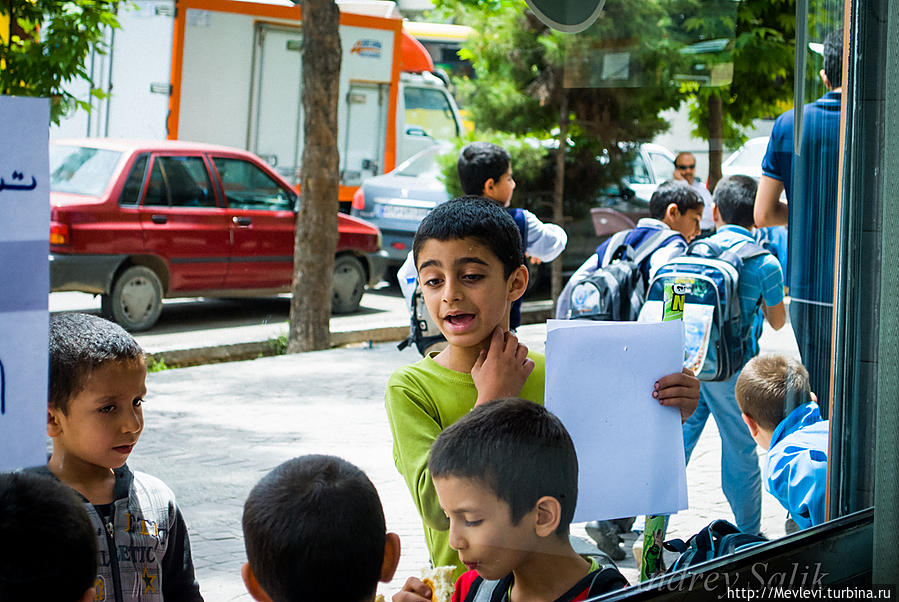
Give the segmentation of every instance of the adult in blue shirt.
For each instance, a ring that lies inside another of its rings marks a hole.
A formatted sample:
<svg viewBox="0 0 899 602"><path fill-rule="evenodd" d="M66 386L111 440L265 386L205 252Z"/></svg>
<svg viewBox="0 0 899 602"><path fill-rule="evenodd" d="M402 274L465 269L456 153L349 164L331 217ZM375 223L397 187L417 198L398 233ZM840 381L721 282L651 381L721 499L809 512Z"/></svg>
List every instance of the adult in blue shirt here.
<svg viewBox="0 0 899 602"><path fill-rule="evenodd" d="M763 162L754 213L755 224L759 227L787 224L789 232L787 282L790 298L790 318L802 359L810 374L812 388L823 393L823 400L829 399L832 338L836 221L840 140L840 116L842 61L842 29L827 35L824 45L824 69L819 73L828 92L818 100L804 106L800 154L794 158L794 122L793 109L784 113L775 122ZM786 191L787 203L780 201L781 191Z"/></svg>
<svg viewBox="0 0 899 602"><path fill-rule="evenodd" d="M746 533L756 534L760 532L761 510L761 476L755 442L744 424L735 394L735 385L739 376L739 371L728 380L719 382L701 382L699 403L696 409L683 425L685 452L688 461L709 416L714 417L722 442L721 480L722 489L734 515L737 528ZM745 260L738 283L744 352L747 361L758 353L758 339L762 314L774 329L782 328L786 319L783 297L783 277L779 262L771 253L765 253ZM753 177L736 175L721 180L715 188L713 214L718 231L706 240L725 249L734 249L753 242L753 207L757 186Z"/></svg>

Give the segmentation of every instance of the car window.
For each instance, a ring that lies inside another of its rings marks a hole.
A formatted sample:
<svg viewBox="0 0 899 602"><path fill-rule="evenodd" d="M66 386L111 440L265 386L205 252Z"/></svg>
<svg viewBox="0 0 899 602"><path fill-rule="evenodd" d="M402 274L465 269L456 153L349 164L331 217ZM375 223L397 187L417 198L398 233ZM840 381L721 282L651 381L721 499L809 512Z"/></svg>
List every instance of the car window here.
<svg viewBox="0 0 899 602"><path fill-rule="evenodd" d="M459 135L456 121L448 98L442 90L411 86L404 89L405 117L407 127L418 127L430 136L439 139L448 139Z"/></svg>
<svg viewBox="0 0 899 602"><path fill-rule="evenodd" d="M650 158L657 180L658 184L673 178L674 164L670 158L662 153L650 152Z"/></svg>
<svg viewBox="0 0 899 602"><path fill-rule="evenodd" d="M440 167L436 160L439 149L428 149L419 153L408 160L397 168L397 174L412 177L426 176L438 177L441 171Z"/></svg>
<svg viewBox="0 0 899 602"><path fill-rule="evenodd" d="M625 179L626 182L632 184L651 184L652 180L648 169L641 155L637 154L631 161L629 165L629 169Z"/></svg>
<svg viewBox="0 0 899 602"><path fill-rule="evenodd" d="M144 200L144 205L183 207L215 207L215 200L202 157L192 156L157 156L154 160L150 178Z"/></svg>
<svg viewBox="0 0 899 602"><path fill-rule="evenodd" d="M78 146L68 146L51 144L49 148L50 178L50 189L55 192L99 196L106 189L114 173L122 152Z"/></svg>
<svg viewBox="0 0 899 602"><path fill-rule="evenodd" d="M256 165L244 160L219 157L214 157L213 161L221 179L224 193L230 208L240 209L268 210L273 211L294 209L296 195L291 191L285 189L276 181Z"/></svg>
<svg viewBox="0 0 899 602"><path fill-rule="evenodd" d="M132 167L119 198L119 205L137 205L140 199L141 188L143 183L148 159L148 154L142 154L137 158Z"/></svg>

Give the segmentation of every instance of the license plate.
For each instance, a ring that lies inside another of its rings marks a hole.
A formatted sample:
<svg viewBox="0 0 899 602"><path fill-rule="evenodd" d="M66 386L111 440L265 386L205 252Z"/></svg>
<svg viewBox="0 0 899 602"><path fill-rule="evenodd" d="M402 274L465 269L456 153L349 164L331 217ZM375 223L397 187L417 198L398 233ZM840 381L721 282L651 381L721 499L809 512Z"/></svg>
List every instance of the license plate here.
<svg viewBox="0 0 899 602"><path fill-rule="evenodd" d="M382 205L378 204L375 211L378 217L388 219L396 219L419 222L429 213L429 209L399 205Z"/></svg>

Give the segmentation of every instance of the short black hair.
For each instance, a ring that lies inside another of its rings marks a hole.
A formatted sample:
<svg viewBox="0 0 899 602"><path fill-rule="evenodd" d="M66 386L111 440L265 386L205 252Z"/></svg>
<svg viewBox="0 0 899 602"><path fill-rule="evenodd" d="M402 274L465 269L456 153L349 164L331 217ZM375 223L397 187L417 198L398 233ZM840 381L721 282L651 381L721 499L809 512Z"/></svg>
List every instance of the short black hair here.
<svg viewBox="0 0 899 602"><path fill-rule="evenodd" d="M824 57L823 68L831 86L835 88L841 87L842 79L842 67L843 59L842 55L843 37L843 29L841 28L829 33L825 38L823 45L823 55Z"/></svg>
<svg viewBox="0 0 899 602"><path fill-rule="evenodd" d="M476 196L463 196L441 204L434 208L420 223L413 242L413 253L416 269L420 251L425 242L431 239L442 241L473 238L489 248L503 264L506 279L526 261L520 232L515 222L506 209L485 198Z"/></svg>
<svg viewBox="0 0 899 602"><path fill-rule="evenodd" d="M467 145L461 150L457 163L457 170L463 192L467 195L483 195L486 182L489 178L497 181L509 168L511 161L509 153L500 146L488 142L476 141Z"/></svg>
<svg viewBox="0 0 899 602"><path fill-rule="evenodd" d="M27 472L0 473L0 557L0 600L50 600L62 602L73 602L81 599L86 591L95 584L97 576L97 537L83 503L71 489L51 476Z"/></svg>
<svg viewBox="0 0 899 602"><path fill-rule="evenodd" d="M356 602L373 596L380 578L386 539L385 518L377 490L364 473L354 465L338 457L323 455L306 455L289 460L276 467L255 485L245 503L242 520L246 551L249 564L259 584L275 602L315 602L333 600Z"/></svg>
<svg viewBox="0 0 899 602"><path fill-rule="evenodd" d="M732 175L719 181L715 188L713 199L719 211L721 218L725 223L741 226L749 229L754 226L753 210L758 184L754 178L744 175Z"/></svg>
<svg viewBox="0 0 899 602"><path fill-rule="evenodd" d="M490 402L477 407L442 432L433 443L427 465L433 478L447 477L468 478L480 481L500 499L509 504L513 524L517 524L523 516L532 510L542 496L551 496L558 500L563 511L556 534L566 535L575 511L578 487L578 462L573 443L566 429L558 418L539 404L519 398L510 398Z"/></svg>
<svg viewBox="0 0 899 602"><path fill-rule="evenodd" d="M655 219L660 220L664 218L667 207L672 203L676 204L680 213L693 209L702 209L703 201L699 194L688 185L675 181L665 181L653 193L650 200L650 216Z"/></svg>
<svg viewBox="0 0 899 602"><path fill-rule="evenodd" d="M120 326L97 316L80 313L63 313L50 316L49 335L49 405L66 413L70 399L82 391L88 377L92 371L109 362L144 361L144 351L131 335Z"/></svg>

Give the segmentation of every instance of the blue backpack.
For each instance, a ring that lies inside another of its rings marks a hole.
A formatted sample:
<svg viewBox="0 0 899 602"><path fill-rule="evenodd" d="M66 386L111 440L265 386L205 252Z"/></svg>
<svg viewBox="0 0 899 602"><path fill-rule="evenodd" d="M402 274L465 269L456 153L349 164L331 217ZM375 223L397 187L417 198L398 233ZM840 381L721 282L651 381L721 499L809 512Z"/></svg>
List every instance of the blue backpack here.
<svg viewBox="0 0 899 602"><path fill-rule="evenodd" d="M745 363L748 348L746 342L752 333L753 321L748 327L743 325L738 288L744 262L755 257L768 254L767 250L753 243L740 243L727 250L705 238L689 244L686 254L675 258L659 268L651 280L644 310L658 313L656 320L660 320L665 284L674 283L686 286L684 314L688 365L701 381L725 381L732 377ZM699 363L702 348L707 349L702 365L689 365ZM653 317L641 314L640 319L652 321ZM758 313L759 299L754 312Z"/></svg>
<svg viewBox="0 0 899 602"><path fill-rule="evenodd" d="M680 539L674 539L664 542L664 547L671 551L681 554L668 570L672 572L745 549L768 541L765 537L741 532L737 527L725 520L715 520L685 542Z"/></svg>

